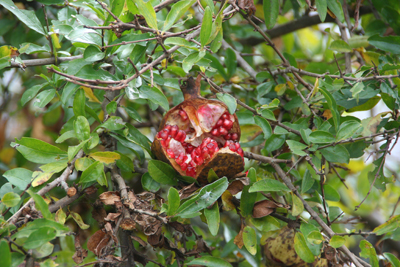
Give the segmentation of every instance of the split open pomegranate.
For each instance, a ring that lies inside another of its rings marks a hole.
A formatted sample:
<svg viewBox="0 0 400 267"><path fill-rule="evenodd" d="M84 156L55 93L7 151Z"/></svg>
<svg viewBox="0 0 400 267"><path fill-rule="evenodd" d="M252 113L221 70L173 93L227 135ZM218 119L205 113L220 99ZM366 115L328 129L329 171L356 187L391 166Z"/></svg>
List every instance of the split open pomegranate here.
<svg viewBox="0 0 400 267"><path fill-rule="evenodd" d="M192 77L189 77L186 83L181 88L184 94L185 101L168 111L164 117L160 125L159 130L152 145L152 151L157 158L171 164L181 175L190 176L198 180L202 184L208 183L207 179L209 170L212 168L219 177L225 176L232 177L244 169L243 151L239 144L240 134L240 128L236 114L230 114L226 105L222 101L206 99L200 96L200 86L201 76L199 75L195 81Z"/></svg>

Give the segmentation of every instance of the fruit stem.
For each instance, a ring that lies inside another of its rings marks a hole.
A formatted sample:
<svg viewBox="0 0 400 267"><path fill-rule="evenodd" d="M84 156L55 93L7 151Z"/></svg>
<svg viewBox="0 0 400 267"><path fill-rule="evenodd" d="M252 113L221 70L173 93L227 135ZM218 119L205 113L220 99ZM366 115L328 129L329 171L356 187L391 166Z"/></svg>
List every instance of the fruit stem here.
<svg viewBox="0 0 400 267"><path fill-rule="evenodd" d="M199 74L196 79L196 80L191 76L189 76L186 82L186 86L182 86L181 89L184 95L184 99L187 100L197 98L201 97L200 96L200 89L201 75Z"/></svg>

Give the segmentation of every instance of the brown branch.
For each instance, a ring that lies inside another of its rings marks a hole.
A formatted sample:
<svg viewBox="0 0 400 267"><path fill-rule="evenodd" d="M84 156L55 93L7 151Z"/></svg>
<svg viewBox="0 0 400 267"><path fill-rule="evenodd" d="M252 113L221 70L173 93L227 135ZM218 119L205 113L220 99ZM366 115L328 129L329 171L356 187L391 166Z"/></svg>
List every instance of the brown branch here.
<svg viewBox="0 0 400 267"><path fill-rule="evenodd" d="M57 59L57 63L54 57L49 58L37 59L33 59L23 60L23 64L27 67L38 66L54 64L58 64L64 62L83 58L83 55L76 55L78 56L62 57L58 57ZM19 63L18 62L12 61L11 64L12 65L7 68L19 68L21 67Z"/></svg>

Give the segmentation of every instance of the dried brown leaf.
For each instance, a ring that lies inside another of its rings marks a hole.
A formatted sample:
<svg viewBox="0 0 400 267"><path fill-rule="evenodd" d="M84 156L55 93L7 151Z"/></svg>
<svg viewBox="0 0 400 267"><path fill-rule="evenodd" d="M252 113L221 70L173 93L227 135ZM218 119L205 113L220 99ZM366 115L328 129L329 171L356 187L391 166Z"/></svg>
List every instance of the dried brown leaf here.
<svg viewBox="0 0 400 267"><path fill-rule="evenodd" d="M119 192L115 191L107 191L109 192L105 192L100 195L99 198L105 205L115 205L116 200L117 201L121 201L120 195Z"/></svg>
<svg viewBox="0 0 400 267"><path fill-rule="evenodd" d="M147 243L139 237L135 236L132 236L131 234L131 238L139 243L142 247L146 247L147 245Z"/></svg>
<svg viewBox="0 0 400 267"><path fill-rule="evenodd" d="M120 227L125 230L129 230L130 231L136 229L135 225L135 221L133 219L129 218L124 218L121 222Z"/></svg>
<svg viewBox="0 0 400 267"><path fill-rule="evenodd" d="M107 245L109 240L110 240L110 236L101 230L99 230L93 234L89 239L87 243L87 246L88 250L92 251L95 255L100 256L100 254L103 248Z"/></svg>
<svg viewBox="0 0 400 267"><path fill-rule="evenodd" d="M278 206L275 202L268 200L263 200L258 202L257 201L254 205L253 212L253 218L261 218L267 216L273 212Z"/></svg>

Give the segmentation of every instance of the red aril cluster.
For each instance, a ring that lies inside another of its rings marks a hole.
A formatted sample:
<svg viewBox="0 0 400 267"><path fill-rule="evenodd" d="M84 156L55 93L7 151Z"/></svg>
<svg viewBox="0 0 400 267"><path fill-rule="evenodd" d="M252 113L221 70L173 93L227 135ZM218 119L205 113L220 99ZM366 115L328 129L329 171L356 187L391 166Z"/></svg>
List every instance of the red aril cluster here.
<svg viewBox="0 0 400 267"><path fill-rule="evenodd" d="M226 140L232 140L237 141L238 139L238 134L236 133L229 133L229 132L232 128L234 123L233 116L231 118L231 115L227 112L225 112L219 119L213 128L210 133L214 136L221 136Z"/></svg>

